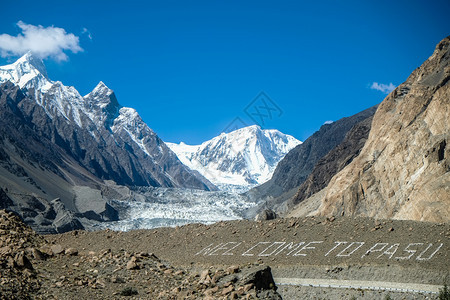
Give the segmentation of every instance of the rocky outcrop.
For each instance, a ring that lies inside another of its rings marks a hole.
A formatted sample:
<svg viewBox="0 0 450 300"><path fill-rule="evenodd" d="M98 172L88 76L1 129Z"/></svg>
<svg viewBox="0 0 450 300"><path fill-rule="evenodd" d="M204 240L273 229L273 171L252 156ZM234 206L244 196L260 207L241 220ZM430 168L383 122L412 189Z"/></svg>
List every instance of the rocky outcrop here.
<svg viewBox="0 0 450 300"><path fill-rule="evenodd" d="M75 216L73 212L67 210L61 200L57 198L51 201L52 208L55 212L55 217L52 223L52 225L55 229L56 232L61 233L73 230L84 229L83 225L81 223Z"/></svg>
<svg viewBox="0 0 450 300"><path fill-rule="evenodd" d="M259 214L255 216L255 221L261 221L272 220L277 218L277 215L273 210L269 209L263 209Z"/></svg>
<svg viewBox="0 0 450 300"><path fill-rule="evenodd" d="M31 260L40 259L44 257L39 249L44 243L44 239L36 234L31 228L22 223L18 216L0 209L0 299L30 299L30 295L36 292L40 289L40 283Z"/></svg>
<svg viewBox="0 0 450 300"><path fill-rule="evenodd" d="M368 216L378 218L407 219L425 221L450 222L450 134L450 37L447 37L438 44L432 56L410 75L406 82L397 87L380 105L373 119L372 126L368 139L359 156L340 172L333 177L325 190L317 214L324 215Z"/></svg>
<svg viewBox="0 0 450 300"><path fill-rule="evenodd" d="M12 200L10 199L4 190L0 188L0 209L4 209L10 207L8 206L12 206L13 204Z"/></svg>

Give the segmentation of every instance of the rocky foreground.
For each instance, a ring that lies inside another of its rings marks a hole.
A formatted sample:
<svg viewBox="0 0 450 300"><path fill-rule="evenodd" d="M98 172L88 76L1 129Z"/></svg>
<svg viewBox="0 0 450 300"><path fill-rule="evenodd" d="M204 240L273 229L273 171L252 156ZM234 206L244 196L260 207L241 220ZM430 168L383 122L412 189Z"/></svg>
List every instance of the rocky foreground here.
<svg viewBox="0 0 450 300"><path fill-rule="evenodd" d="M96 247L91 248L82 247L78 243L76 248L52 242L38 235L20 221L18 217L3 210L0 213L0 299L111 299L129 296L147 299L216 299L221 298L238 299L281 299L274 282L270 267L258 264L236 265L225 267L205 268L198 272L181 267L176 267L160 259L154 254L147 251L135 251L127 246L138 241L124 243L122 248L107 248L100 250ZM90 235L85 232L73 231L64 238L76 240L80 237ZM99 246L103 245L102 241L96 238L90 241ZM107 241L112 237L110 232L105 232Z"/></svg>
<svg viewBox="0 0 450 300"><path fill-rule="evenodd" d="M11 213L0 210L0 299L9 299L212 299L333 299L340 298L383 299L388 296L392 299L434 299L438 294L428 291L396 291L314 287L314 282L328 280L364 280L376 286L380 282L392 282L414 287L414 284L441 287L449 274L450 266L449 252L450 224L406 221L389 221L368 219L322 218L284 219L260 222L246 221L220 222L209 226L196 224L173 228L124 232L102 231L95 232L73 231L65 234L41 236L34 232ZM312 286L276 286L289 281L310 280Z"/></svg>

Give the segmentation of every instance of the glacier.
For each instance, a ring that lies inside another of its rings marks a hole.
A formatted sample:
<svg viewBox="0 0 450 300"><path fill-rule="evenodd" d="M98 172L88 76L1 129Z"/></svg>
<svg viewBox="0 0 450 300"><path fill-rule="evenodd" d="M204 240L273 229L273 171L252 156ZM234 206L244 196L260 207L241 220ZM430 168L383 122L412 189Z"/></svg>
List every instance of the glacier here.
<svg viewBox="0 0 450 300"><path fill-rule="evenodd" d="M125 231L137 229L150 229L160 227L171 227L180 226L192 223L210 224L221 221L242 219L244 217L241 212L257 205L257 203L249 200L248 196L222 191L204 191L191 189L169 188L140 188L132 191L127 199L113 200L108 204L120 211L120 221L97 223L92 226L96 229L110 229L118 231Z"/></svg>

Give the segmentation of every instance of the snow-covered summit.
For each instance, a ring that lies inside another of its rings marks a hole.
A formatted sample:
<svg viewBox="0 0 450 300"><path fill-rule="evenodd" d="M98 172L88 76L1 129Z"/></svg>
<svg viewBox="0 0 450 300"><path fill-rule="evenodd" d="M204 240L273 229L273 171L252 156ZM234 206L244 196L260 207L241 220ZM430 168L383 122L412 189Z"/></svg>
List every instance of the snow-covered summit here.
<svg viewBox="0 0 450 300"><path fill-rule="evenodd" d="M90 98L94 99L101 100L105 97L103 96L110 96L113 92L113 90L106 86L106 84L102 81L100 81L97 85L90 93L83 97L86 98Z"/></svg>
<svg viewBox="0 0 450 300"><path fill-rule="evenodd" d="M33 89L38 104L43 107L48 115L52 118L63 116L68 122L73 122L79 127L86 127L90 128L94 131L99 124L109 126L113 123L113 119L118 116L120 107L115 96L113 91L106 86L102 81L88 94L83 98L73 86L65 86L61 81L53 81L49 79L43 60L29 52L25 54L14 63L4 66L0 66L0 83L10 81L22 89L27 90ZM95 136L95 132L91 133Z"/></svg>
<svg viewBox="0 0 450 300"><path fill-rule="evenodd" d="M20 59L16 61L15 65L24 65L29 64L39 71L43 76L47 78L48 77L46 68L41 58L40 58L35 55L30 51L27 52L27 53L23 55Z"/></svg>
<svg viewBox="0 0 450 300"><path fill-rule="evenodd" d="M46 69L42 60L34 55L30 52L28 52L20 58L15 62L11 64L0 67L0 84L6 81L10 81L15 84L20 86L20 88L33 88L38 90L47 91L54 84L48 78Z"/></svg>
<svg viewBox="0 0 450 300"><path fill-rule="evenodd" d="M277 164L288 152L302 142L289 135L284 134L277 130L271 129L262 130L258 125L242 128L229 133L222 133L218 136L199 145L187 145L183 142L179 144L170 143L166 143L177 155L180 160L186 165L193 169L198 171L209 180L224 190L234 190L242 192L256 185L261 184L270 179Z"/></svg>

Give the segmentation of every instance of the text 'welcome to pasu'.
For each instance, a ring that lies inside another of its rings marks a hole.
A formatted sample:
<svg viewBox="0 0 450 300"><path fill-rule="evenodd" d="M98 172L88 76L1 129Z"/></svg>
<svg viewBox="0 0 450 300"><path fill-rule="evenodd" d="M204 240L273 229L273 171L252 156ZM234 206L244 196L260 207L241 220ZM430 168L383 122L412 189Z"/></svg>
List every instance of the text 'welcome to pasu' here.
<svg viewBox="0 0 450 300"><path fill-rule="evenodd" d="M347 258L355 258L363 260L369 257L379 259L385 259L427 261L431 260L439 251L443 247L444 243L424 243L420 242L400 243L389 243L385 242L369 243L362 241L336 241L331 245L322 241L277 242L265 241L259 242L249 245L245 242L233 241L215 244L210 244L196 253L195 256L237 256L252 257L289 257L301 259L301 258L322 256L326 257Z"/></svg>

